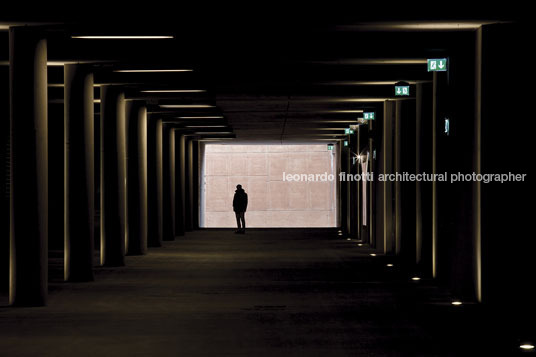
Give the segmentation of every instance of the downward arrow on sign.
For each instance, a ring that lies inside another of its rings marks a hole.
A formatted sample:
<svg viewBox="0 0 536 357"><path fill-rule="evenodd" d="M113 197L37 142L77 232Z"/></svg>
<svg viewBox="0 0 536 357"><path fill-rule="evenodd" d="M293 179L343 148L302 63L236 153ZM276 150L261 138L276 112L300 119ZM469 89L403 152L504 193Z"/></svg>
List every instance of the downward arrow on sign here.
<svg viewBox="0 0 536 357"><path fill-rule="evenodd" d="M444 65L442 61L440 61L438 67L442 69L443 67L444 69Z"/></svg>

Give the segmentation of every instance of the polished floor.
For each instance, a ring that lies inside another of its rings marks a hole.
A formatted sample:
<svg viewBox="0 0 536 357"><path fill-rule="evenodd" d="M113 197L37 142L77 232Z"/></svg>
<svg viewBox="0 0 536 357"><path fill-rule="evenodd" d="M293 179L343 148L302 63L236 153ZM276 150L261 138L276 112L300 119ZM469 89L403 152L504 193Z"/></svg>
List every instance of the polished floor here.
<svg viewBox="0 0 536 357"><path fill-rule="evenodd" d="M96 282L75 284L58 282L51 283L48 307L39 308L0 308L0 356L436 356L485 355L488 349L507 353L515 351L501 345L499 339L507 333L490 327L491 319L474 305L451 306L452 297L429 280L411 281L413 274L404 270L397 261L385 256L370 256L371 249L338 236L336 230L326 229L309 230L301 229L269 230L249 230L246 235L237 235L228 230L203 230L190 233L160 248L151 249L147 256L127 256L127 266L119 268L96 268ZM482 326L488 326L491 334L487 336Z"/></svg>

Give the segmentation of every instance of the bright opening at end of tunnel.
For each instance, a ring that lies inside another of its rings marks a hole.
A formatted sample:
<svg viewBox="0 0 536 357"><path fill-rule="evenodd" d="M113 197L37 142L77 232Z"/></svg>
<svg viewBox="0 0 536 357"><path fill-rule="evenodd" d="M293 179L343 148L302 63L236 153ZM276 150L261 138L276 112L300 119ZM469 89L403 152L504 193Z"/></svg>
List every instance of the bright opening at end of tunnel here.
<svg viewBox="0 0 536 357"><path fill-rule="evenodd" d="M291 181L285 179L285 174L314 175L336 175L338 162L336 150L328 150L327 144L300 144L286 145L264 144L214 144L204 144L201 157L200 214L201 226L207 228L229 228L236 227L236 219L233 210L233 200L237 185L241 185L247 194L248 202L245 214L246 228L327 227L336 227L338 222L337 197L337 180Z"/></svg>

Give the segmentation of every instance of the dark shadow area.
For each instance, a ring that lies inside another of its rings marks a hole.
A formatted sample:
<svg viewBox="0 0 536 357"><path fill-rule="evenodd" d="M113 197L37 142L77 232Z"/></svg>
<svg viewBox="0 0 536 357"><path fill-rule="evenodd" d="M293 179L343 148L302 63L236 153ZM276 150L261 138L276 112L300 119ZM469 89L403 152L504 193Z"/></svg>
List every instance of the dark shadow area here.
<svg viewBox="0 0 536 357"><path fill-rule="evenodd" d="M49 302L46 308L2 309L0 313L1 350L7 355L69 356L82 351L89 354L193 356L245 354L263 356L330 355L426 355L443 356L466 355L512 355L517 347L507 331L496 325L495 316L477 305L452 306L452 295L426 278L415 282L397 258L370 254L374 250L339 237L334 229L251 229L244 235L235 235L232 230L208 229L195 232L150 252L148 256L127 256L128 268L97 268L95 283L51 284ZM27 343L27 336L32 336L32 343Z"/></svg>

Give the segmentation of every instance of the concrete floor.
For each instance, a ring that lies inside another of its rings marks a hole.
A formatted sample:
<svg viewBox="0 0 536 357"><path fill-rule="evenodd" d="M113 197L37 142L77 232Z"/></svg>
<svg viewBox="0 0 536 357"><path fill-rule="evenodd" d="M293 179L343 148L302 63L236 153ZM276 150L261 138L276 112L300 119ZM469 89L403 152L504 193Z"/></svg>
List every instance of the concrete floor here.
<svg viewBox="0 0 536 357"><path fill-rule="evenodd" d="M96 281L91 283L51 283L49 305L42 308L0 308L0 356L408 356L485 355L486 341L495 341L491 349L501 351L497 338L505 333L489 328L498 336L488 335L482 326L490 324L475 305L450 306L451 296L426 279L415 283L393 258L369 255L370 249L338 237L335 230L286 229L282 230L251 230L245 235L236 235L227 230L207 230L190 233L160 248L151 249L147 256L127 256L127 268L96 268Z"/></svg>

